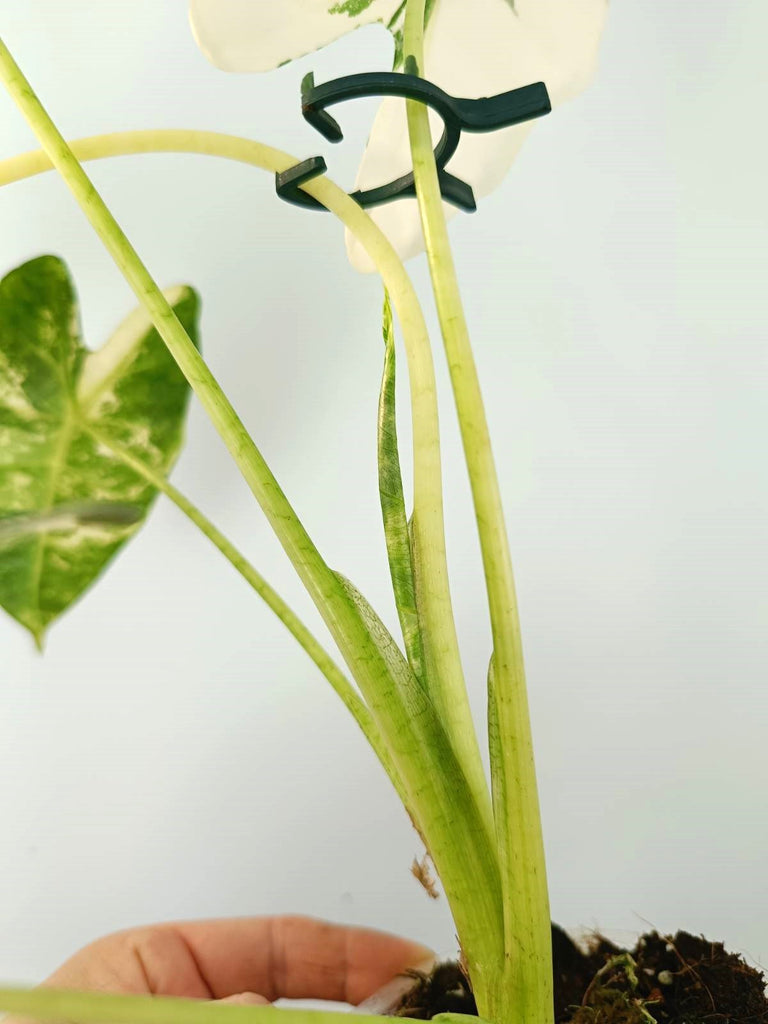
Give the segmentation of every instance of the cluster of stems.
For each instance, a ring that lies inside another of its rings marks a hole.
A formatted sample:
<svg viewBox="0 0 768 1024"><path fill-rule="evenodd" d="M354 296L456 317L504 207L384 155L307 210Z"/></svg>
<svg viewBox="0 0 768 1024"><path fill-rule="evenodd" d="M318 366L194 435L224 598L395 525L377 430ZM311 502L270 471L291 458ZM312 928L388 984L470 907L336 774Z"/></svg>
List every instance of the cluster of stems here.
<svg viewBox="0 0 768 1024"><path fill-rule="evenodd" d="M549 908L518 616L508 544L486 418L446 227L426 107L409 100L407 112L417 194L434 294L455 400L479 531L493 640L488 702L491 781L489 790L469 705L452 610L446 556L436 384L429 334L413 284L393 248L368 215L326 176L307 183L304 188L353 232L375 262L399 322L407 357L413 436L413 510L409 522L405 514L394 418L394 339L389 329L380 412L380 476L385 529L394 589L405 641L404 654L359 592L324 561L245 427L150 274L83 169L81 161L149 152L199 153L241 161L275 173L295 165L296 158L253 141L217 133L190 131L131 131L67 143L56 127L0 38L0 78L39 139L42 150L0 162L0 186L56 168L138 298L227 447L322 616L347 667L341 668L262 576L185 496L111 437L98 439L180 508L220 550L295 636L347 706L380 760L433 859L449 901L481 1016L498 1023L551 1024L553 1011ZM276 1011L257 1007L166 1007L164 1002L1 990L0 1008L49 1019L142 1024L220 1024L217 1013L242 1014L244 1024L266 1024ZM404 33L404 58L418 73L424 67L425 0L407 0ZM305 1015L292 1010L289 1024L304 1024Z"/></svg>

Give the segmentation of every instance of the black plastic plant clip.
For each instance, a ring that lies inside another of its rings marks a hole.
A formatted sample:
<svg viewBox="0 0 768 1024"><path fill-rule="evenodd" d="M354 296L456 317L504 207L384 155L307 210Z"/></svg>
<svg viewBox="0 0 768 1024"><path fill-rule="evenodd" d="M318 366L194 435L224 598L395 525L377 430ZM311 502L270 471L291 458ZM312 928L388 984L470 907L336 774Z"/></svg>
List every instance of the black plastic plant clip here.
<svg viewBox="0 0 768 1024"><path fill-rule="evenodd" d="M340 142L344 136L338 123L327 111L327 107L352 99L374 96L397 96L421 101L439 114L444 123L444 131L434 151L442 197L454 206L469 212L477 209L472 187L444 169L456 151L463 131L478 133L492 132L543 116L552 110L545 83L536 83L488 98L466 99L452 97L434 84L413 74L392 72L374 72L348 76L317 86L311 72L302 81L302 112L305 120L329 141ZM318 201L303 190L301 186L328 169L323 157L313 157L275 175L277 194L287 202L307 208L325 209ZM349 195L362 207L370 207L416 195L413 172L409 172L392 182L372 189L355 191Z"/></svg>

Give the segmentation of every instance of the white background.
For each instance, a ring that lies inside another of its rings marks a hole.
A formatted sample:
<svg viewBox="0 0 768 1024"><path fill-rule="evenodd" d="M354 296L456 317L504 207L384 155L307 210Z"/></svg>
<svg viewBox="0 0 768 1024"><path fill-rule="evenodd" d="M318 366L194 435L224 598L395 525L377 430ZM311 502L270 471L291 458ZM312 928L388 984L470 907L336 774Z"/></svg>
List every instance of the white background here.
<svg viewBox="0 0 768 1024"><path fill-rule="evenodd" d="M756 0L614 5L594 88L537 127L503 188L451 226L503 483L522 608L554 917L568 927L690 929L768 961L767 672L766 283L765 5ZM355 726L326 683L246 585L175 510L163 502L102 581L52 630L44 659L14 622L0 621L0 978L36 982L79 946L108 930L164 919L293 911L400 931L449 951L454 937L445 902L431 903L408 872L419 843ZM287 208L264 173L200 157L128 158L91 167L92 175L153 272L165 284L188 280L203 293L206 354L329 563L352 577L393 626L375 477L375 416L381 361L379 282L348 269L340 231L331 217ZM312 67L319 77L389 65L389 38L374 28L266 77L228 76L207 65L188 32L184 0L2 0L0 31L68 137L118 129L192 126L251 135L304 156L325 151L337 178L350 183L374 104L343 111L349 143L330 152L299 118L298 81ZM0 273L43 251L62 254L74 270L88 343L98 345L136 303L59 180L50 175L0 193ZM316 617L218 439L193 405L187 450L173 476L313 624ZM474 707L482 719L489 640L475 534L442 356L438 350L444 433L450 557L459 627ZM0 96L0 158L36 145L5 95ZM427 297L423 258L412 266Z"/></svg>

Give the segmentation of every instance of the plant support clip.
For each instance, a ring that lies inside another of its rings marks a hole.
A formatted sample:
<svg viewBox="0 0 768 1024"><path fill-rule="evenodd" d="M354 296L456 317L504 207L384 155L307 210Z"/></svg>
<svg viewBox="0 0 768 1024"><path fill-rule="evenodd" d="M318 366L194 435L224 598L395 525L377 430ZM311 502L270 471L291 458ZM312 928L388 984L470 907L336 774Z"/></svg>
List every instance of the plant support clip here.
<svg viewBox="0 0 768 1024"><path fill-rule="evenodd" d="M446 202L471 213L477 208L472 186L447 172L446 166L457 150L462 132L482 133L496 131L543 116L552 110L546 86L540 82L487 98L467 99L452 97L434 84L414 74L394 72L375 72L350 75L317 86L311 71L302 82L302 113L306 121L329 141L336 143L343 139L343 133L337 121L328 113L327 108L335 104L358 98L376 96L394 96L420 101L435 111L444 121L443 133L434 151L442 197ZM326 172L327 166L322 155L308 159L276 175L276 193L287 202L307 208L324 209L321 203L301 189L305 183ZM391 182L374 188L352 192L349 196L365 209L403 198L416 196L413 171Z"/></svg>

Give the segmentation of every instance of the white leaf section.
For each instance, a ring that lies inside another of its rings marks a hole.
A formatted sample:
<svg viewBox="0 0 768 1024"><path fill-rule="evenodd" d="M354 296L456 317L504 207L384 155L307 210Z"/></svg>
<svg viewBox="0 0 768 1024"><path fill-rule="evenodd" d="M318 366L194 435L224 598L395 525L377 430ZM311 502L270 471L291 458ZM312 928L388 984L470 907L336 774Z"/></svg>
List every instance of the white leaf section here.
<svg viewBox="0 0 768 1024"><path fill-rule="evenodd" d="M109 389L110 382L119 378L129 366L153 325L144 307L138 307L121 324L101 348L88 354L83 363L76 395L81 408L92 407L102 393ZM191 292L186 286L174 286L162 292L173 309Z"/></svg>
<svg viewBox="0 0 768 1024"><path fill-rule="evenodd" d="M195 38L201 50L210 61L224 70L238 72L268 71L285 62L317 50L354 29L378 21L388 22L398 9L400 0L314 0L190 0L190 20Z"/></svg>

